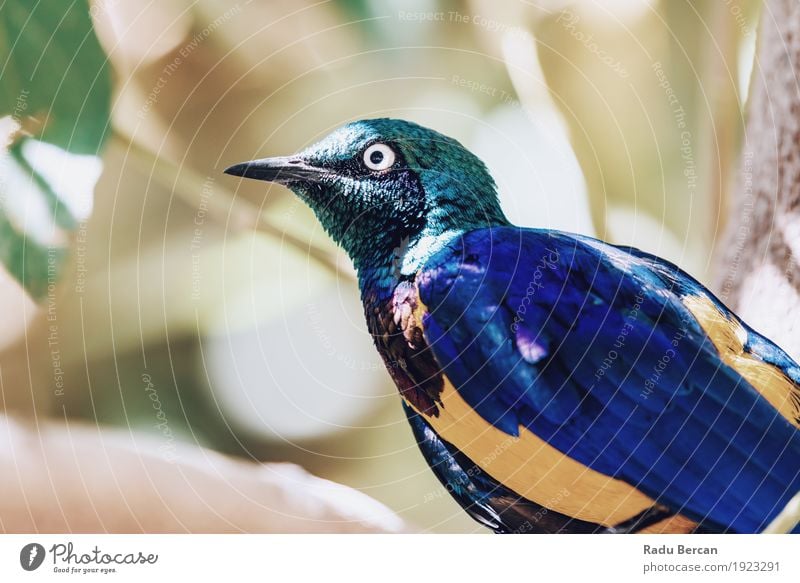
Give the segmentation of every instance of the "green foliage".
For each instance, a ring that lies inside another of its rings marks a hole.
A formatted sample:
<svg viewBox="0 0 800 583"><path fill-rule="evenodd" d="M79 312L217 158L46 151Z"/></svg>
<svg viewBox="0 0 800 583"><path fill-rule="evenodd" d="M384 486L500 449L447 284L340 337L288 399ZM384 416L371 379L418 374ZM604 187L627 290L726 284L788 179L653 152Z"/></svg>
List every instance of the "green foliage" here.
<svg viewBox="0 0 800 583"><path fill-rule="evenodd" d="M82 0L60 3L31 3L24 0L6 0L0 7L0 117L4 118L3 128L15 130L2 156L0 171L0 260L34 297L41 298L60 272L67 254L70 233L78 224L75 214L76 201L90 200L99 165L96 157L104 141L110 114L111 81L105 55L94 34L87 1Z"/></svg>

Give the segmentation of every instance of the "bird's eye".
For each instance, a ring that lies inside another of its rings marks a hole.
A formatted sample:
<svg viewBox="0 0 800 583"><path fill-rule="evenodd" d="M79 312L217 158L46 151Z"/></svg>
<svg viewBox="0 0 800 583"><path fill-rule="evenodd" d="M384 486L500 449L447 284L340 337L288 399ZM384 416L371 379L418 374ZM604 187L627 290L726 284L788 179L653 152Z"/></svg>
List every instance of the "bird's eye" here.
<svg viewBox="0 0 800 583"><path fill-rule="evenodd" d="M377 143L370 146L364 151L363 160L365 166L371 170L378 171L385 170L391 167L395 161L395 153L387 144Z"/></svg>

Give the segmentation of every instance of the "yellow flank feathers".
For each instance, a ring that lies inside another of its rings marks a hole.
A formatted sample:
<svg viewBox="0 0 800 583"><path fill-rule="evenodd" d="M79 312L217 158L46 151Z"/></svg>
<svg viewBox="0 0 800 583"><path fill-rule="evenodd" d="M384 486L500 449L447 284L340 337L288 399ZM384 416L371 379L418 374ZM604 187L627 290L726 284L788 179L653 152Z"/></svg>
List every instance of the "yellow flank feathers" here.
<svg viewBox="0 0 800 583"><path fill-rule="evenodd" d="M626 483L606 476L587 467L560 452L527 429L522 427L518 438L509 435L485 421L459 394L446 378L439 417L425 417L427 421L442 438L454 445L489 475L518 494L545 507L582 520L613 526L631 518L654 504L653 500Z"/></svg>
<svg viewBox="0 0 800 583"><path fill-rule="evenodd" d="M709 298L702 296L688 296L681 299L691 312L716 347L723 362L735 370L760 392L780 414L800 429L800 410L797 405L797 401L792 399L792 393L800 394L800 389L776 367L761 360L744 349L747 333L739 321L730 319L720 312Z"/></svg>

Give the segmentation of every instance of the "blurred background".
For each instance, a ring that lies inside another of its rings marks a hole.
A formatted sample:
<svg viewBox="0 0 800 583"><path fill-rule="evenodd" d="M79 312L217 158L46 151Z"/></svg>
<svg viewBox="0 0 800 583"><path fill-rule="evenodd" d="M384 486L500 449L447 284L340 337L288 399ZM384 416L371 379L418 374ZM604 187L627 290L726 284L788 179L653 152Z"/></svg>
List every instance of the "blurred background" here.
<svg viewBox="0 0 800 583"><path fill-rule="evenodd" d="M297 151L349 120L389 116L414 120L457 138L485 160L497 180L506 214L517 224L575 231L656 252L709 283L712 254L738 165L745 103L755 47L759 2L752 0L544 0L540 2L331 0L322 2L255 0L71 1L57 9L8 0L0 8L3 89L0 134L4 147L0 177L0 258L6 266L0 277L0 373L4 409L19 415L42 415L152 433L165 460L177 454L176 443L190 442L252 461L294 461L317 475L354 487L386 504L416 527L432 532L483 532L450 500L417 451L393 387L366 333L352 266L329 241L308 210L285 189L222 175L230 163Z"/></svg>

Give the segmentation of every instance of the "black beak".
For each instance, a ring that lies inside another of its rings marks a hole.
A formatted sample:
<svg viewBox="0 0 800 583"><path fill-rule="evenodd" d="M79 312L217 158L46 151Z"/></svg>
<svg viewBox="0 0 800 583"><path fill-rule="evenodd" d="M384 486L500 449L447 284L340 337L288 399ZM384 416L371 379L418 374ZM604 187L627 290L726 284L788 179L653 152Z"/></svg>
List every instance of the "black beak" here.
<svg viewBox="0 0 800 583"><path fill-rule="evenodd" d="M309 165L302 159L294 157L274 157L255 160L234 165L225 169L224 173L231 175L283 184L295 181L314 181L328 172L324 169Z"/></svg>

